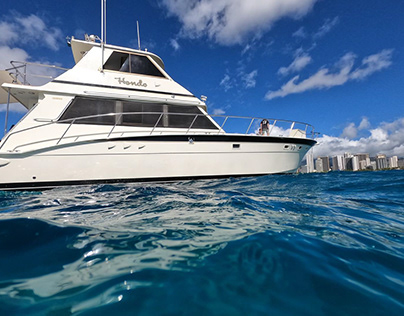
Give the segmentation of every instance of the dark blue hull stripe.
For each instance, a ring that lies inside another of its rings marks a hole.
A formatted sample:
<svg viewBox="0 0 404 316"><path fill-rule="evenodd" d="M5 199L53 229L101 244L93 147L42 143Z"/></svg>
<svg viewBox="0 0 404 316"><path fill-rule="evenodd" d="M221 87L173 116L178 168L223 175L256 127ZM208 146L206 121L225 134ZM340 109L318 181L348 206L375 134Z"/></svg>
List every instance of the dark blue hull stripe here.
<svg viewBox="0 0 404 316"><path fill-rule="evenodd" d="M176 142L187 141L191 140L195 142L212 142L247 143L274 143L297 144L307 145L312 146L316 144L316 141L312 139L301 138L281 137L264 136L246 135L194 135L191 134L187 135L161 135L139 136L129 137L111 138L107 141L169 141Z"/></svg>
<svg viewBox="0 0 404 316"><path fill-rule="evenodd" d="M0 184L0 190L22 190L29 191L33 190L37 191L50 189L58 187L77 185L111 184L124 183L163 183L181 181L208 179L235 178L244 177L263 176L269 174L246 174L242 175L218 175L196 176L174 177L152 178L142 178L120 179L107 179L99 180L101 179L87 180L61 181L41 182L32 182L10 183L4 183ZM284 174L283 172L278 174Z"/></svg>

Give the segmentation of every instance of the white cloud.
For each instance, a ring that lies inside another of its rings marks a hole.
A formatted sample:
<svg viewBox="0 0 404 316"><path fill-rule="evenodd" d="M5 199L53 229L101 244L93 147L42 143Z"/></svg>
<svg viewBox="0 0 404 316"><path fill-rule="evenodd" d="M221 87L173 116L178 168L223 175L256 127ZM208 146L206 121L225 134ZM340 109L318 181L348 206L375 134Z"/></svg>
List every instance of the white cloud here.
<svg viewBox="0 0 404 316"><path fill-rule="evenodd" d="M294 73L299 71L306 67L308 64L312 62L312 58L306 53L302 53L304 54L297 55L296 57L291 64L287 67L282 67L278 70L278 74L285 76L291 73Z"/></svg>
<svg viewBox="0 0 404 316"><path fill-rule="evenodd" d="M175 49L173 50L178 51L180 48L180 46L177 40L175 39L170 39L170 45Z"/></svg>
<svg viewBox="0 0 404 316"><path fill-rule="evenodd" d="M354 123L350 123L349 125L344 128L343 133L342 132L341 137L345 138L352 139L357 137L357 129Z"/></svg>
<svg viewBox="0 0 404 316"><path fill-rule="evenodd" d="M49 48L53 50L58 50L61 44L64 40L62 33L58 28L47 25L41 18L36 15L32 14L28 16L23 16L14 11L13 14L2 17L3 21L0 24L0 69L12 68L10 61L26 62L27 61L34 62L26 50L41 46ZM31 65L27 67L27 79L30 84L36 85L43 84L60 73L57 69L40 67ZM24 113L24 108L20 105L11 104L10 109L11 112ZM0 111L5 111L5 105L1 105ZM41 64L49 64L45 61L42 61ZM36 76L29 75L34 73Z"/></svg>
<svg viewBox="0 0 404 316"><path fill-rule="evenodd" d="M28 53L22 49L18 48L11 48L7 46L0 46L0 69L6 69L11 67L10 61L26 61L30 58L29 57Z"/></svg>
<svg viewBox="0 0 404 316"><path fill-rule="evenodd" d="M27 17L17 17L16 20L20 26L22 26L21 31L24 37L24 41L31 42L43 41L46 45L53 50L58 50L63 39L64 41L63 34L60 29L53 27L46 26L45 22L37 16L33 14Z"/></svg>
<svg viewBox="0 0 404 316"><path fill-rule="evenodd" d="M36 15L32 14L28 16L22 16L17 13L13 14L11 20L8 16L6 20L0 23L0 45L15 46L27 45L44 46L57 51L64 40L62 31L58 28L46 25L42 19Z"/></svg>
<svg viewBox="0 0 404 316"><path fill-rule="evenodd" d="M223 87L224 91L226 92L231 89L236 88L242 89L240 88L247 89L254 88L256 85L256 79L258 75L258 70L254 70L250 72L247 73L244 68L244 66L242 66L237 69L237 73L233 75L233 77L232 78L231 74L226 73L223 78L220 82L220 86Z"/></svg>
<svg viewBox="0 0 404 316"><path fill-rule="evenodd" d="M161 2L168 10L169 14L177 17L182 24L181 34L186 37L195 38L206 36L210 39L225 45L240 44L250 37L261 37L262 34L270 29L275 22L285 17L298 18L302 17L310 11L317 0L270 0L272 1L253 0L161 0Z"/></svg>
<svg viewBox="0 0 404 316"><path fill-rule="evenodd" d="M392 156L396 155L400 157L404 157L404 118L400 118L390 123L383 122L378 127L369 130L369 136L356 139L350 139L346 137L337 137L324 135L318 139L318 145L315 147L314 152L315 156L333 156L347 152L352 153L369 153L372 157L379 153L383 153L388 156Z"/></svg>
<svg viewBox="0 0 404 316"><path fill-rule="evenodd" d="M229 75L227 74L225 74L224 78L221 80L220 85L221 86L223 87L225 91L226 91L230 90L233 86L232 81Z"/></svg>
<svg viewBox="0 0 404 316"><path fill-rule="evenodd" d="M0 45L1 43L5 44L8 43L13 42L18 39L18 35L16 31L14 31L14 29L13 25L5 22L1 22L0 25Z"/></svg>
<svg viewBox="0 0 404 316"><path fill-rule="evenodd" d="M339 22L339 17L335 17L334 19L327 19L325 22L314 35L313 37L316 38L320 38L324 36L332 30Z"/></svg>
<svg viewBox="0 0 404 316"><path fill-rule="evenodd" d="M356 127L355 123L352 122L347 125L344 129L340 137L351 139L353 139L357 137L358 135L358 131L366 130L369 129L370 125L370 123L367 117L363 117L358 127Z"/></svg>
<svg viewBox="0 0 404 316"><path fill-rule="evenodd" d="M45 24L45 23L38 15L22 16L17 13L13 13L12 18L6 17L4 21L0 23L0 69L11 68L10 61L31 61L29 55L25 49L25 47L45 46L53 50L57 50L62 42L63 37L60 29ZM47 75L50 71L52 75L55 71L49 69L44 72L42 68L40 75Z"/></svg>
<svg viewBox="0 0 404 316"><path fill-rule="evenodd" d="M224 109L220 108L216 109L213 110L213 115L224 115L226 113Z"/></svg>
<svg viewBox="0 0 404 316"><path fill-rule="evenodd" d="M362 130L367 129L370 127L370 123L367 117L366 117L362 118L362 119L358 127L358 130Z"/></svg>
<svg viewBox="0 0 404 316"><path fill-rule="evenodd" d="M293 37L300 38L306 38L307 36L306 32L304 27L300 27L297 31L292 34Z"/></svg>
<svg viewBox="0 0 404 316"><path fill-rule="evenodd" d="M393 49L386 49L377 54L371 55L363 59L362 63L362 67L357 69L351 74L351 78L360 80L365 78L375 72L384 69L388 67L392 64L392 57Z"/></svg>
<svg viewBox="0 0 404 316"><path fill-rule="evenodd" d="M244 48L241 53L241 55L243 55L248 52L251 48L251 45L249 44L247 44Z"/></svg>
<svg viewBox="0 0 404 316"><path fill-rule="evenodd" d="M244 86L246 89L255 87L256 83L256 78L258 74L258 71L256 70L253 71L247 74L242 75L242 79L244 83Z"/></svg>
<svg viewBox="0 0 404 316"><path fill-rule="evenodd" d="M268 101L269 100L279 97L284 97L290 94L300 93L311 90L327 89L336 86L342 85L351 80L360 80L365 78L376 72L389 67L392 63L392 54L393 50L384 50L379 53L364 58L360 67L353 69L354 63L356 56L352 53L348 53L341 58L334 66L337 70L333 72L331 69L325 67L321 69L316 73L310 77L299 82L299 76L296 76L283 85L279 90L273 91L268 91L265 97Z"/></svg>

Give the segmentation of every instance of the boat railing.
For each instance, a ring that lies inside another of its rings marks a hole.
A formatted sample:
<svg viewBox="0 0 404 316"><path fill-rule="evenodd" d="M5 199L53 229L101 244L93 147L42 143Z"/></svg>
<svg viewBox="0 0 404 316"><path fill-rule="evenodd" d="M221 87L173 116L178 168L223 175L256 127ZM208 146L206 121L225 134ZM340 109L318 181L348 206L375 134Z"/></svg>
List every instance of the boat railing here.
<svg viewBox="0 0 404 316"><path fill-rule="evenodd" d="M64 144L69 138L73 143L84 137L87 139L92 137L97 138L104 138L108 139L118 137L124 137L135 133L143 135L160 135L166 133L173 133L173 131L178 131L182 134L190 135L195 134L200 134L202 129L204 134L230 134L261 135L259 125L263 118L255 117L212 115L186 113L145 112L127 112L123 113L110 113L78 117L61 120L44 119L38 118L34 121L41 122L42 124L15 131L10 130L1 143L0 150L9 139L15 135L57 124L69 124L61 132L60 136L27 143L16 146L12 151L19 151L22 147L50 142L54 145L58 145L63 142ZM316 138L316 134L312 125L301 122L288 120L268 118L270 126L268 136L272 136L302 138ZM85 124L92 125L97 122L91 123L87 121L94 119L101 119L108 117L115 117L115 124L111 125L111 128L102 132L94 133L88 133L68 134L73 126ZM154 124L149 124L148 126L122 125L122 118L128 115L134 116L152 115L159 116ZM187 116L191 122L187 127L170 126L166 127L159 125L163 118L170 115L177 116ZM215 124L216 128L212 129L200 128L192 128L199 117L209 118ZM118 127L137 127L137 130L119 130ZM223 129L226 125L226 131Z"/></svg>
<svg viewBox="0 0 404 316"><path fill-rule="evenodd" d="M4 69L11 75L13 79L13 83L21 83L25 85L38 84L43 84L55 78L63 72L69 69L61 67L60 66L45 64L29 62L11 61L12 68Z"/></svg>
<svg viewBox="0 0 404 316"><path fill-rule="evenodd" d="M312 125L304 122L290 120L271 118L241 116L216 115L210 115L219 124L221 132L222 130L223 132L226 125L226 132L232 132L236 128L240 130L244 127L244 130L243 134L255 134L259 135L262 131L260 131L260 124L262 120L266 119L269 124L268 136L298 137L316 138L316 134Z"/></svg>

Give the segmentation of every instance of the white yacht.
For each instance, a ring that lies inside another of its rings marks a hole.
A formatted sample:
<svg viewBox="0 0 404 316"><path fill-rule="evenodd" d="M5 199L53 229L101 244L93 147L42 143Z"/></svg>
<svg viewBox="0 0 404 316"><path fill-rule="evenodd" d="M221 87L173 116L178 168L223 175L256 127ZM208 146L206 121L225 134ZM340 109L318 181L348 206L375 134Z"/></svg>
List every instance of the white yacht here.
<svg viewBox="0 0 404 316"><path fill-rule="evenodd" d="M27 83L27 63L13 63L13 67L1 72L3 93L3 103L19 102L28 109L27 113L12 129L6 131L0 143L0 190L20 190L43 189L66 185L129 182L162 181L209 178L251 176L295 172L307 151L316 143L312 126L304 123L269 119L269 135L259 135L258 129L261 118L252 118L208 115L205 97L198 98L172 79L166 71L162 59L151 52L109 45L94 40L92 35L84 40L69 39L76 65L44 85L37 86Z"/></svg>

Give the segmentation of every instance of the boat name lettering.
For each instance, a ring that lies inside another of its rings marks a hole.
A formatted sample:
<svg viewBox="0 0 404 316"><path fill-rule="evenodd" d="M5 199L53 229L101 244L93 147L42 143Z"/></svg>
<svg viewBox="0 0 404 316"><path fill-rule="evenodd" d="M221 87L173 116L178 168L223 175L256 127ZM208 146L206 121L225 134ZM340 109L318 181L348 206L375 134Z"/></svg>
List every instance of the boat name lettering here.
<svg viewBox="0 0 404 316"><path fill-rule="evenodd" d="M138 86L147 87L147 84L140 80L136 82L137 81L129 81L127 80L123 77L117 77L114 79L118 80L118 83L121 84L129 85L134 86Z"/></svg>

